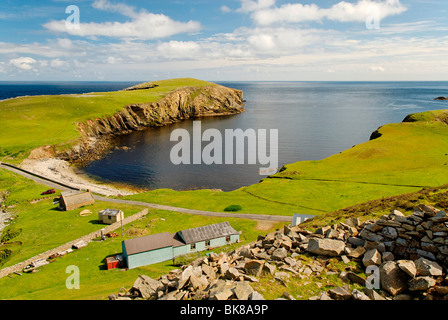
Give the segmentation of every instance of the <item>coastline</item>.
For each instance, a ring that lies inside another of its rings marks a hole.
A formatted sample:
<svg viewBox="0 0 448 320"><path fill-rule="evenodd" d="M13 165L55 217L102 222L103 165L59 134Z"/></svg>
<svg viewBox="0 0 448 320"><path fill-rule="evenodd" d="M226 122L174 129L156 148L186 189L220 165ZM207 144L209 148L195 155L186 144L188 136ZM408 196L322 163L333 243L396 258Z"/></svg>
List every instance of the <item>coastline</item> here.
<svg viewBox="0 0 448 320"><path fill-rule="evenodd" d="M164 80L157 82L161 92L169 88L168 92L161 97L152 102L134 103L127 101L121 109L112 114L104 113L104 116L91 117L87 120L73 119L78 135L74 144L63 150L57 150L57 144L65 144L64 140L57 140L30 150L27 158L22 160L19 166L23 169L77 189L89 190L95 193L105 196L123 196L135 194L140 192L139 188L131 185L110 183L99 181L77 170L76 165L84 164L101 157L113 146L115 137L146 129L153 126L163 126L172 123L196 117L205 117L231 115L244 112L243 92L238 90L190 78L180 79ZM63 97L69 96L76 97L89 97L93 92L85 94L69 94L55 95ZM8 98L10 100L27 97ZM36 137L42 134L36 131ZM151 90L151 94L158 92ZM48 131L45 135L51 135Z"/></svg>
<svg viewBox="0 0 448 320"><path fill-rule="evenodd" d="M81 175L75 171L68 161L55 158L47 158L43 159L25 159L20 166L22 168L33 173L46 177L53 180L73 187L78 189L89 190L94 193L106 196L123 196L135 194L138 192L131 191L131 186L128 190L126 187L119 188L111 185L101 183L88 178L86 175Z"/></svg>

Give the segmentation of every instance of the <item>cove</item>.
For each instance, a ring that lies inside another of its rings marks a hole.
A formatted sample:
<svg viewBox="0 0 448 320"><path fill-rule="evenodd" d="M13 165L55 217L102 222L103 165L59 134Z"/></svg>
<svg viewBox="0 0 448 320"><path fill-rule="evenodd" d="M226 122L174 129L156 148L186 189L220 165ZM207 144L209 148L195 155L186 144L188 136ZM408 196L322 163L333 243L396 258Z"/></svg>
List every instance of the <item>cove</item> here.
<svg viewBox="0 0 448 320"><path fill-rule="evenodd" d="M447 85L443 82L218 82L225 86L242 90L246 101L244 113L235 115L201 119L202 130L213 129L219 130L224 137L226 129L255 129L278 130L278 166L305 160L320 160L367 141L376 129L384 124L401 122L408 114L413 113L446 108L446 102L434 101L434 97L446 95ZM233 190L259 182L264 177L259 175L260 166L256 164L208 165L176 166L170 162L170 152L176 142L169 141L172 131L178 129L185 129L192 135L192 119L162 127L151 128L117 138L117 148L99 160L91 162L84 168L84 172L92 176L105 181L120 182L150 189L167 188L177 190L200 189L221 189L225 191Z"/></svg>

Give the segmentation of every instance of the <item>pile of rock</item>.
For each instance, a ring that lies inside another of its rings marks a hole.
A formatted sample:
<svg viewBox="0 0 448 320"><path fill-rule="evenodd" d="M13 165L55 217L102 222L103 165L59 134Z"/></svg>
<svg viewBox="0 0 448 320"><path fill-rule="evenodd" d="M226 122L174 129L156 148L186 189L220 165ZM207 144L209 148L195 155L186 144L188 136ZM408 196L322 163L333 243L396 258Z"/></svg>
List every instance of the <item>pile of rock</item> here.
<svg viewBox="0 0 448 320"><path fill-rule="evenodd" d="M255 275L260 275L263 265L261 262L253 260L243 264L244 257L240 256L234 252L231 256L223 252L219 254L212 253L207 257L199 258L190 264L179 269L172 270L169 274L161 276L156 280L141 274L135 282L132 288L127 292L123 287L119 293L109 296L109 300L126 300L140 298L154 300L185 300L189 299L198 300L210 299L211 300L227 300L231 299L246 300L263 300L263 297L250 286L249 282L256 281Z"/></svg>
<svg viewBox="0 0 448 320"><path fill-rule="evenodd" d="M446 269L448 262L448 217L446 213L429 206L419 205L411 216L407 217L395 210L376 221L369 220L362 223L356 218L349 219L344 223L319 228L313 233L298 227L285 226L283 230L270 233L265 236L259 236L256 242L241 247L229 253L212 253L155 280L143 275L136 280L131 290L122 289L119 293L109 296L110 300L135 298L172 300L185 299L210 299L221 300L236 299L243 300L250 299L255 300L264 298L251 288L250 282L257 282L263 272L268 272L278 281L285 284L292 277L304 278L317 274L334 272L327 268L328 259L334 257L348 263L353 259L364 267L377 272L378 284L381 288L380 293L372 289L350 291L349 285L331 289L311 299L318 300L336 299L340 300L397 299L422 298L427 299L448 299L448 281ZM367 286L366 279L355 273L343 271L340 276L343 280ZM303 254L312 257L311 262L304 263ZM282 299L293 299L287 293Z"/></svg>
<svg viewBox="0 0 448 320"><path fill-rule="evenodd" d="M434 299L448 299L448 281L446 270L448 263L448 217L445 212L431 206L419 205L415 209L412 215L407 217L399 211L395 210L376 221L369 220L360 225L358 219L349 219L346 224L341 223L336 226L321 228L316 232L325 238L310 240L307 250L316 253L325 254L330 246L334 255L340 255L343 260L355 259L360 261L363 266L375 272L371 266L377 266L377 281L384 293L398 299L411 299L415 298ZM352 274L348 276L343 273L342 278L365 285L366 281ZM330 297L337 299L349 299L345 289L345 295L338 295L330 291ZM370 290L366 290L370 299L383 299L377 293ZM371 281L375 280L374 274ZM328 294L321 297L327 298ZM352 293L351 298L355 298Z"/></svg>

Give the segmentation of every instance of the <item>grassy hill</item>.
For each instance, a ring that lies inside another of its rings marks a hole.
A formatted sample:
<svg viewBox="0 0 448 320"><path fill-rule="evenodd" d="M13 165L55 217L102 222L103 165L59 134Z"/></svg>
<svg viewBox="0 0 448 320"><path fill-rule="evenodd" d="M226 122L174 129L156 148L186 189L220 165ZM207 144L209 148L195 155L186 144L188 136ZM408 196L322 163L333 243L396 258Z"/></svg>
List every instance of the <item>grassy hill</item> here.
<svg viewBox="0 0 448 320"><path fill-rule="evenodd" d="M260 183L229 192L221 192L214 190L184 191L176 191L164 189L152 191L128 197L129 199L174 205L188 208L215 211L221 211L229 205L241 205L243 213L256 213L290 215L297 213L320 215L342 208L375 199L417 191L425 187L433 187L448 183L448 127L446 119L448 113L445 109L409 115L405 122L388 124L377 130L381 136L340 153L319 161L302 161L284 166L282 172L262 180Z"/></svg>
<svg viewBox="0 0 448 320"><path fill-rule="evenodd" d="M0 101L0 159L6 157L8 161L19 162L28 156L30 151L35 148L46 145L54 145L62 150L71 145L80 135L76 128L76 124L91 119L112 115L128 104L149 103L159 100L174 90L184 87L199 87L213 85L212 83L195 79L186 78L151 82L157 87L148 89L127 91L97 92L82 94L58 95L26 96Z"/></svg>

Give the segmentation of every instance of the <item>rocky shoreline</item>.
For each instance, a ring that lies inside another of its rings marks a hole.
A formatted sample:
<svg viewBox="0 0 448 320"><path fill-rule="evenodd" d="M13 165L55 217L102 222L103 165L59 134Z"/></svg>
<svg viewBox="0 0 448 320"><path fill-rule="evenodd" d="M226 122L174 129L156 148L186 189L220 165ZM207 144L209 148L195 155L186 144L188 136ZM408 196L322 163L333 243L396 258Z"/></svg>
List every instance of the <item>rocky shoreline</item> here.
<svg viewBox="0 0 448 320"><path fill-rule="evenodd" d="M411 216L406 216L399 211L395 210L375 221L371 220L360 223L359 218L350 218L344 223L319 228L313 232L305 230L298 226L286 226L281 230L258 237L257 241L229 252L212 253L156 279L141 274L130 289L121 288L119 292L109 296L109 300L130 300L139 299L162 300L264 300L263 296L252 288L251 283L255 283L266 274L270 274L277 281L285 285L294 278L306 278L316 274L324 276L331 272L327 261L332 258L340 259L344 264L354 260L369 275L368 269L373 270L372 277L364 278L363 273L356 273L352 271L342 271L338 277L348 284L320 292L308 300L448 300L448 217L446 213L431 206L419 205ZM286 291L278 300L297 300ZM364 290L350 289L353 283L363 286ZM313 262L303 262L302 254L311 257Z"/></svg>
<svg viewBox="0 0 448 320"><path fill-rule="evenodd" d="M154 103L128 105L114 115L98 119L89 120L78 124L78 129L82 136L79 143L67 151L55 153L57 158L74 163L85 163L99 158L114 145L115 137L157 126L163 126L184 120L196 118L238 114L245 111L242 91L218 85L201 87L188 87L177 90L167 95Z"/></svg>
<svg viewBox="0 0 448 320"><path fill-rule="evenodd" d="M186 87L174 91L154 103L140 104L129 104L115 114L99 119L94 119L76 124L81 136L78 143L68 150L58 152L54 146L43 146L33 150L28 158L22 162L21 167L29 171L72 186L79 189L89 189L93 192L107 196L114 195L128 195L136 192L99 183L78 175L70 165L85 165L91 161L99 159L114 146L117 137L150 127L166 125L188 119L206 117L238 114L245 111L242 91L218 85L212 85L203 87Z"/></svg>

